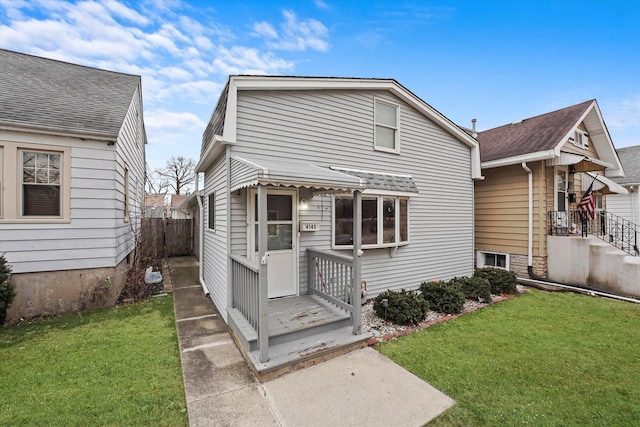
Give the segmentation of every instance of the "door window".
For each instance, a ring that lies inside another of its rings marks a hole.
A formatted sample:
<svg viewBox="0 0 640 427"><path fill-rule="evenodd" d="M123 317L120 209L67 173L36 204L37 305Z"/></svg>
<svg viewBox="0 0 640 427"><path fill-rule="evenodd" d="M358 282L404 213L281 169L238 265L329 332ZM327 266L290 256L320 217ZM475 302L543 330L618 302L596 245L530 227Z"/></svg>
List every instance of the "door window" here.
<svg viewBox="0 0 640 427"><path fill-rule="evenodd" d="M291 195L271 194L267 194L267 209L268 251L285 250L291 250L293 241L293 204ZM255 252L258 252L258 223L259 219L257 193L254 198L254 220Z"/></svg>

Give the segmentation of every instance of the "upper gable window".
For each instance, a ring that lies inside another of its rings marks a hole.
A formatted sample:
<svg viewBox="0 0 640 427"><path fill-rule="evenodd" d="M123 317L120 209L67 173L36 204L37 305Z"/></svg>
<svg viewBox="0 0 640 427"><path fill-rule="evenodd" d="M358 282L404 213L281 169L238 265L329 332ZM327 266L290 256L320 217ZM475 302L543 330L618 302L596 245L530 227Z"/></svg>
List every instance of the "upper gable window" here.
<svg viewBox="0 0 640 427"><path fill-rule="evenodd" d="M374 146L376 150L398 153L400 149L399 132L399 105L377 99L375 101L375 137Z"/></svg>
<svg viewBox="0 0 640 427"><path fill-rule="evenodd" d="M581 148L588 149L589 147L589 138L587 133L581 130L576 130L572 142L570 137L570 141L575 145Z"/></svg>

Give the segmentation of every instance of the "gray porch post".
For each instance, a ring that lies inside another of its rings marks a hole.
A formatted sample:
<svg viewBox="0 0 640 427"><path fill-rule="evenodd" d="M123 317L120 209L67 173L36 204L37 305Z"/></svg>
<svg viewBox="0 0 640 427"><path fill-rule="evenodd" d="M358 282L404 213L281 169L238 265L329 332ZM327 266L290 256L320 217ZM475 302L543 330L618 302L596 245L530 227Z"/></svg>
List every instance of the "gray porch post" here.
<svg viewBox="0 0 640 427"><path fill-rule="evenodd" d="M355 190L353 200L353 282L352 286L353 316L353 333L357 335L361 333L361 253L362 231L362 221L361 192Z"/></svg>
<svg viewBox="0 0 640 427"><path fill-rule="evenodd" d="M259 273L258 304L259 319L258 322L258 336L259 358L260 362L267 362L269 359L269 354L268 307L268 258L267 209L267 191L266 187L262 185L258 185L258 199L257 203L258 207L258 239Z"/></svg>

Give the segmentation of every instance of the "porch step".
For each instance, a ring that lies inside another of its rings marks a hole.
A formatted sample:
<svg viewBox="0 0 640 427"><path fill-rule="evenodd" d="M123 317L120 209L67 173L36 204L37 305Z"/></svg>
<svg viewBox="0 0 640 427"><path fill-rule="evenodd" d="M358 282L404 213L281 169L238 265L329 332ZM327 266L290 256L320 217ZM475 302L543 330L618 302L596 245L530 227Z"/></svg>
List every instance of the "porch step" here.
<svg viewBox="0 0 640 427"><path fill-rule="evenodd" d="M341 328L351 326L351 318L349 313L317 296L303 295L299 296L269 300L268 304L269 332L269 345L273 346ZM257 332L242 315L237 309L228 309L229 323L238 338L246 348L252 351L257 349Z"/></svg>
<svg viewBox="0 0 640 427"><path fill-rule="evenodd" d="M255 374L261 382L274 378L288 372L305 367L311 366L329 359L366 346L366 341L372 336L366 332L355 336L351 325L340 328L271 346L269 347L269 362L259 362L259 350L251 351L248 356Z"/></svg>
<svg viewBox="0 0 640 427"><path fill-rule="evenodd" d="M349 313L317 296L305 295L294 297L269 300L269 345L273 346L315 335L351 325L351 318Z"/></svg>

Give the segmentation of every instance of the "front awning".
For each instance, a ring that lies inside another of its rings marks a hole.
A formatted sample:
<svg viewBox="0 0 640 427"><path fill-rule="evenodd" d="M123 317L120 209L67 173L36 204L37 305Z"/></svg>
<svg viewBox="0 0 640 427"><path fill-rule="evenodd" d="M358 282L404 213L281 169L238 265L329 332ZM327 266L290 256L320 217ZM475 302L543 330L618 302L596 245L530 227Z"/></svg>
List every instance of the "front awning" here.
<svg viewBox="0 0 640 427"><path fill-rule="evenodd" d="M563 152L561 152L559 157L547 160L547 166L559 166L574 165L574 172L580 172L601 171L610 168L614 168L614 166L601 160L578 154Z"/></svg>
<svg viewBox="0 0 640 427"><path fill-rule="evenodd" d="M258 159L252 159L245 157L231 157L231 177L230 190L233 191L258 185L268 185L290 187L302 187L325 191L340 191L349 192L355 190L365 190L366 183L364 179L327 168L305 163L295 163Z"/></svg>
<svg viewBox="0 0 640 427"><path fill-rule="evenodd" d="M593 179L593 191L598 191L604 194L628 194L628 190L611 180L601 175L589 172L585 173L592 179L587 181L589 182L582 184L588 186Z"/></svg>
<svg viewBox="0 0 640 427"><path fill-rule="evenodd" d="M259 184L264 185L311 188L315 191L338 192L350 192L357 190L367 193L390 194L411 196L418 193L418 188L410 175L394 174L337 167L323 167L303 162L297 163L239 157L232 157L230 163L231 168L230 191L235 191L241 189L255 186Z"/></svg>

